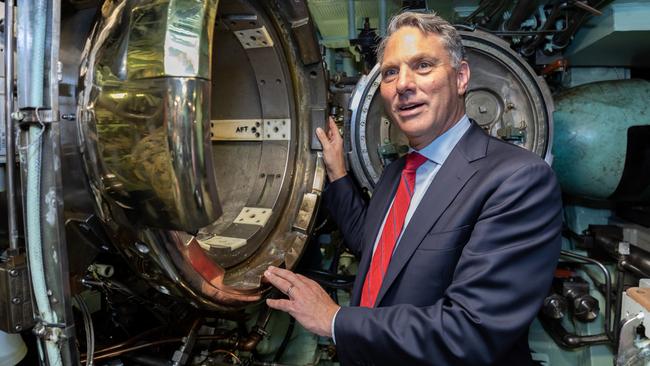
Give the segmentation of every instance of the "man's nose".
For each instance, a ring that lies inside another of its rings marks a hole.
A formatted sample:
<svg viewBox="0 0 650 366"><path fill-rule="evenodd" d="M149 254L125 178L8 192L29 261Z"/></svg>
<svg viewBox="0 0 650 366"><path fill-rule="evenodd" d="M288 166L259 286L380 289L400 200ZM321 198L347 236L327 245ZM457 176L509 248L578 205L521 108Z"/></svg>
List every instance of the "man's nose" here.
<svg viewBox="0 0 650 366"><path fill-rule="evenodd" d="M399 72L396 87L397 93L402 94L410 90L414 90L415 85L413 72L408 67L402 66Z"/></svg>

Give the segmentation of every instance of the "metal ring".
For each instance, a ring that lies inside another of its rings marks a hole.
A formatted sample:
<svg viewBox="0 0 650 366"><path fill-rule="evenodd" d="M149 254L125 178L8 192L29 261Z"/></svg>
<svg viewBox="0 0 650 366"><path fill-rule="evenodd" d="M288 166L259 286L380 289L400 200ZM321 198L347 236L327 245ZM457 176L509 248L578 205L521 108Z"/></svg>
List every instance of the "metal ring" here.
<svg viewBox="0 0 650 366"><path fill-rule="evenodd" d="M292 283L288 288L286 292L286 295L290 298L291 298L291 294L293 289L294 289L294 285Z"/></svg>

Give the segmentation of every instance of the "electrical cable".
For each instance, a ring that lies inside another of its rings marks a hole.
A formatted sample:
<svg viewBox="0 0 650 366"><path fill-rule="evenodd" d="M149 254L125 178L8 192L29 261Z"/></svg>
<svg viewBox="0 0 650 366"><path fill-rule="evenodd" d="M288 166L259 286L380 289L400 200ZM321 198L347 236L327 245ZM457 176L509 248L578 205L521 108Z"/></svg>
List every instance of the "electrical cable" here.
<svg viewBox="0 0 650 366"><path fill-rule="evenodd" d="M282 341L276 352L274 357L273 362L276 362L281 361L280 360L283 355L290 340L292 334L295 327L295 318L290 316L289 325Z"/></svg>
<svg viewBox="0 0 650 366"><path fill-rule="evenodd" d="M351 289L354 283L355 277L356 276L332 274L330 272L319 270L312 269L302 272L305 276L317 282L322 286L337 289Z"/></svg>
<svg viewBox="0 0 650 366"><path fill-rule="evenodd" d="M80 295L76 295L73 297L73 301L81 311L83 317L85 333L86 337L86 366L92 366L93 364L95 339L93 322L91 314L84 299Z"/></svg>

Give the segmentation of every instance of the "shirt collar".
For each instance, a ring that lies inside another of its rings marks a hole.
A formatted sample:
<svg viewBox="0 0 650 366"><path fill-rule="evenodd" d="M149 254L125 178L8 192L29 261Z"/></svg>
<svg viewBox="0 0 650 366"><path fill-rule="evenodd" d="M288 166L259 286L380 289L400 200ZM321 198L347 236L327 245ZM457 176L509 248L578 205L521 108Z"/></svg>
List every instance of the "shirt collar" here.
<svg viewBox="0 0 650 366"><path fill-rule="evenodd" d="M434 140L429 144L417 152L439 165L442 165L460 139L471 126L468 116L465 114L461 119L448 130ZM409 148L409 152L416 151L415 149Z"/></svg>

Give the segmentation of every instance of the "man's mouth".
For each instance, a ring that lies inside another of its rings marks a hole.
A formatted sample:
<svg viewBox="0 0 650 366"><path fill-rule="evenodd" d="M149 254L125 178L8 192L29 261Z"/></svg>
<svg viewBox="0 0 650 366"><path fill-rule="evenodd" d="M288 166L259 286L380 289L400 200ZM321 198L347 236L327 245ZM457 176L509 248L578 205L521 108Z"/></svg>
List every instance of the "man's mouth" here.
<svg viewBox="0 0 650 366"><path fill-rule="evenodd" d="M424 105L424 103L411 103L409 104L403 104L398 106L398 112L400 112L400 114L406 113L407 114L412 111L415 111L420 107Z"/></svg>

